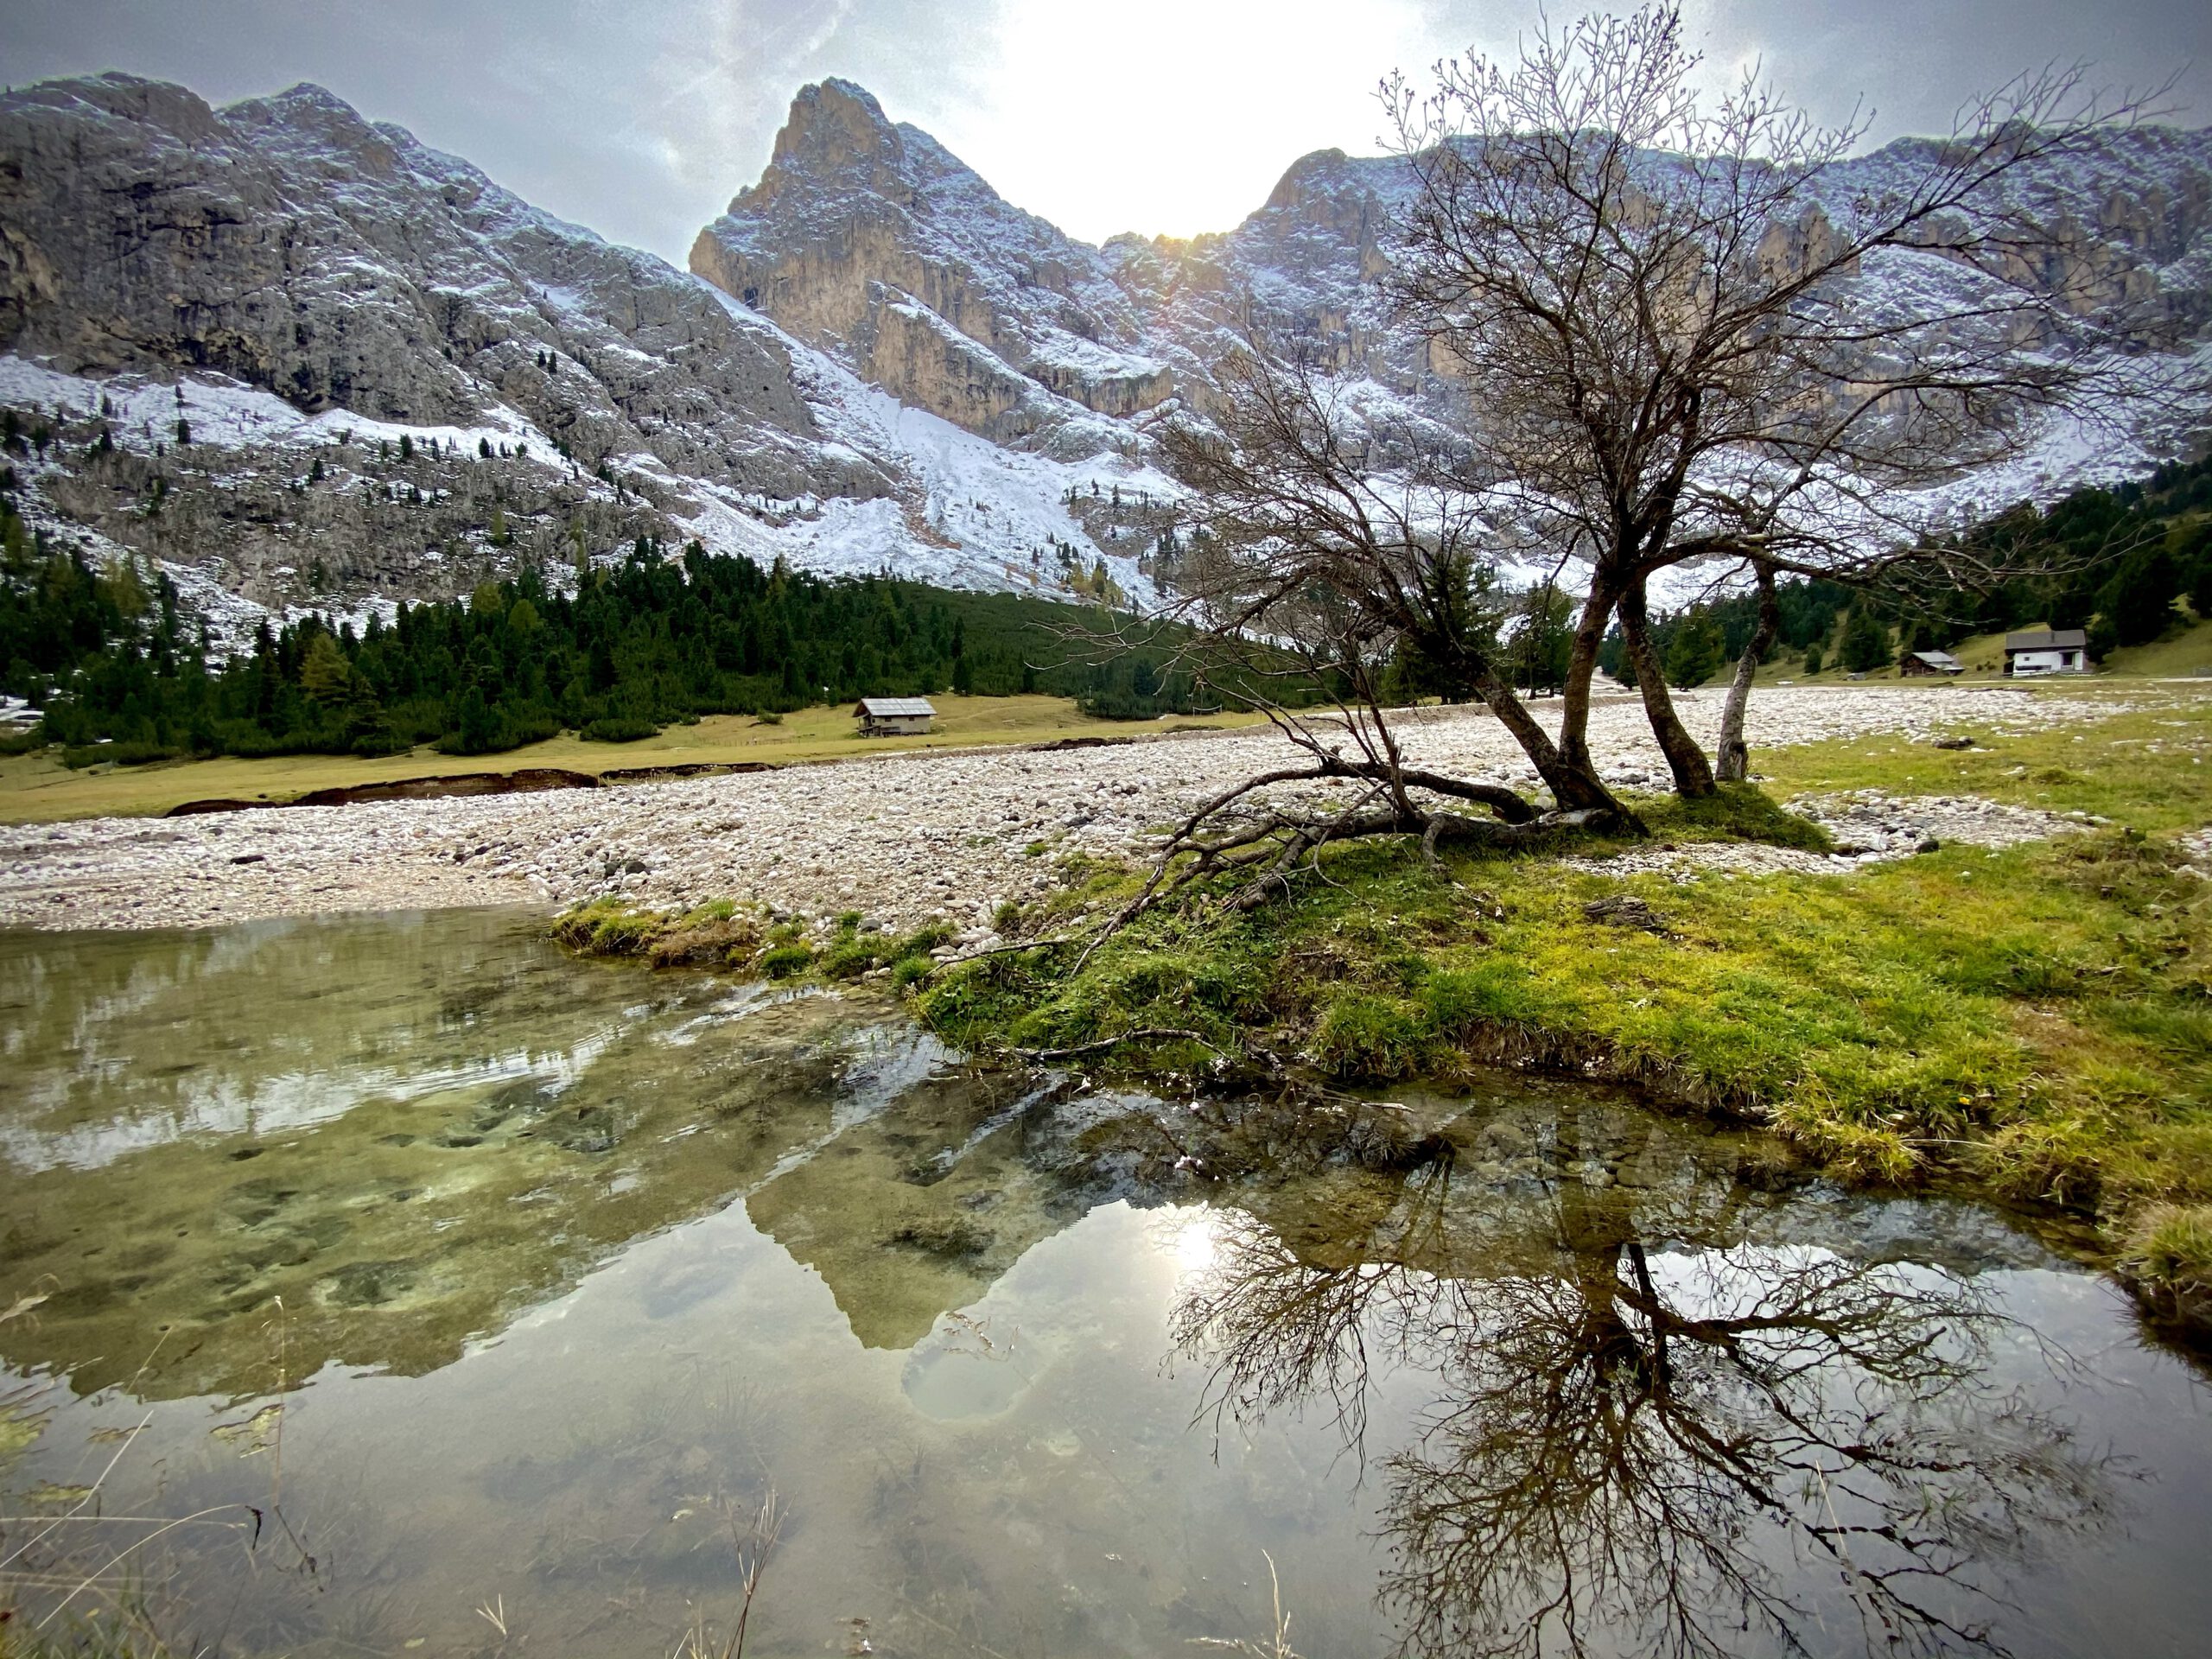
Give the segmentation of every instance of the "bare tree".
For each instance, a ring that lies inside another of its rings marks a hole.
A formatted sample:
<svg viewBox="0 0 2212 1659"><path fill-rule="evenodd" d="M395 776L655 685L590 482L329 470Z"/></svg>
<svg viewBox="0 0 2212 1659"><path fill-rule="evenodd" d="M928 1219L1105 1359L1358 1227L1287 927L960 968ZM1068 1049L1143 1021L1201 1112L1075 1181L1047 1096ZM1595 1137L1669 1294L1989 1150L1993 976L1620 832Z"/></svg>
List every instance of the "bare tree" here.
<svg viewBox="0 0 2212 1659"><path fill-rule="evenodd" d="M1999 1564L2033 1560L2050 1536L2107 1523L2115 1467L2075 1442L2065 1421L1987 1375L2005 1318L1973 1281L1814 1251L1732 1245L1655 1267L1630 1211L1572 1180L1557 1184L1554 1235L1471 1247L1467 1216L1420 1224L1450 1205L1435 1174L1409 1200L1406 1234L1332 1241L1321 1262L1302 1257L1258 1220L1223 1211L1211 1266L1184 1287L1170 1325L1180 1351L1209 1364L1208 1407L1244 1426L1283 1410L1319 1410L1362 1456L1376 1374L1427 1374L1435 1395L1405 1441L1383 1455L1382 1594L1408 1656L1634 1653L1681 1659L1758 1649L1805 1653L1852 1618L1868 1650L2005 1652L1990 1615L2002 1605Z"/></svg>
<svg viewBox="0 0 2212 1659"><path fill-rule="evenodd" d="M1756 671L1778 638L1781 629L1781 614L1773 567L1764 560L1752 560L1751 569L1757 589L1758 607L1756 626L1737 664L1724 705L1714 774L1719 782L1742 783L1749 777L1749 753L1743 735L1750 692Z"/></svg>
<svg viewBox="0 0 2212 1659"><path fill-rule="evenodd" d="M1139 909L1165 887L1227 867L1257 876L1248 903L1312 860L1321 845L1357 835L1523 844L1564 830L1642 826L1605 785L1588 748L1599 649L1617 620L1676 789L1709 793L1715 772L1675 713L1648 617L1650 582L1684 566L1751 573L1770 619L1731 690L1722 733L1720 776L1745 773L1745 713L1757 656L1770 636L1771 584L1782 574L1870 580L1957 553L1957 539L1929 535L1936 485L2018 448L2041 410L2094 423L2143 385L2122 375L2086 264L2058 257L2017 180L2141 116L2142 101L2088 92L2077 71L2026 76L1964 111L1954 132L1885 172L1879 188L1848 190L1834 175L1865 125L1820 126L1751 77L1709 109L1695 91L1697 61L1672 7L1539 29L1511 65L1478 60L1440 65L1434 91L1384 87L1414 188L1386 282L1399 313L1459 387L1440 416L1376 405L1313 350L1283 346L1262 328L1220 372L1216 414L1173 427L1163 450L1211 535L1178 574L1192 655L1238 664L1243 693L1275 720L1305 762L1248 780L1195 811L1169 840ZM1407 761L1382 671L1408 652L1480 696L1549 788L1557 810L1541 813L1515 792ZM1492 594L1522 572L1573 570L1584 583L1554 734L1515 692ZM1287 695L1282 677L1326 693L1319 709ZM1920 281L1884 284L1883 271L1918 263ZM1311 786L1343 780L1351 798L1317 800Z"/></svg>
<svg viewBox="0 0 2212 1659"><path fill-rule="evenodd" d="M1225 397L1217 423L1176 428L1164 440L1171 466L1205 501L1211 533L1182 567L1177 620L1195 625L1186 652L1268 715L1306 757L1302 764L1259 775L1200 807L1171 836L1160 869L1191 853L1176 880L1245 862L1279 876L1323 843L1382 833L1523 845L1561 828L1635 822L1588 766L1564 758L1513 690L1510 665L1494 639L1501 612L1491 599L1499 533L1456 478L1466 458L1464 437L1446 425L1413 420L1370 421L1347 406L1348 393L1313 357L1255 346L1222 366ZM1552 791L1559 810L1543 814L1510 787L1422 770L1406 761L1389 709L1382 680L1393 652L1407 647L1481 696L1507 725ZM1301 802L1253 812L1249 799L1262 790L1336 780L1362 785L1347 806Z"/></svg>
<svg viewBox="0 0 2212 1659"><path fill-rule="evenodd" d="M1608 615L1617 615L1654 730L1682 794L1710 792L1713 768L1674 713L1649 635L1647 588L1662 572L1689 563L1864 579L1909 561L1940 565L1952 544L1929 534L1945 512L1936 487L2030 441L2044 410L2094 423L2161 390L2157 377L2122 365L2103 278L2042 215L2033 184L2050 165L2145 116L2147 101L2093 92L2078 68L2029 74L1963 107L1952 131L1854 188L1837 174L1866 124L1820 125L1750 73L1714 105L1701 99L1676 8L1538 27L1515 63L1449 60L1426 94L1394 77L1384 93L1416 187L1389 283L1402 314L1463 378L1470 402L1460 483L1588 578L1558 748L1585 765L1589 688ZM1725 769L1742 749L1743 679L1720 742Z"/></svg>

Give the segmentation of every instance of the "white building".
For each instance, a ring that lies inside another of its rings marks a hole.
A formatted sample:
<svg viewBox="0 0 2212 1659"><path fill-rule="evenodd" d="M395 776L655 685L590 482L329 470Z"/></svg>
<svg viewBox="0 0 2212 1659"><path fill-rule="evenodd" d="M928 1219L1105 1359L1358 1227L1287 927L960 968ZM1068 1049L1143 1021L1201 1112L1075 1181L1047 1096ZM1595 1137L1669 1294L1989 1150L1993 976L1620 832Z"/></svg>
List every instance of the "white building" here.
<svg viewBox="0 0 2212 1659"><path fill-rule="evenodd" d="M2005 641L2005 673L2008 677L2023 677L2059 673L2085 673L2089 671L2085 631L2078 630L2035 631L2008 633Z"/></svg>

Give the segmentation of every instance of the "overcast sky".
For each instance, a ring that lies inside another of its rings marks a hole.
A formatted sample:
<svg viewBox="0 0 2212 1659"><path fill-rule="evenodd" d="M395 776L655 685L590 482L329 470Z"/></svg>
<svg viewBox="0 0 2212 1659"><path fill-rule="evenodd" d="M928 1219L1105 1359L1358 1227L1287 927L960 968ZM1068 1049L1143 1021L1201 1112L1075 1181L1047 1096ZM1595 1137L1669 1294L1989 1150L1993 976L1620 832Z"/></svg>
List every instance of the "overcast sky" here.
<svg viewBox="0 0 2212 1659"><path fill-rule="evenodd" d="M796 88L832 74L869 86L893 117L927 129L1013 201L1091 241L1122 230L1180 235L1233 226L1300 154L1330 146L1367 154L1379 148L1378 78L1471 48L1507 52L1536 13L1530 0L0 0L0 82L117 69L181 81L218 103L315 80L375 118L396 121L544 207L682 264L696 231L760 173ZM1819 116L1840 119L1862 93L1875 114L1872 140L1945 128L1962 97L2050 60L2088 60L2113 84L2157 84L2179 70L2177 123L2195 128L2212 121L2212 3L2181 0L1688 0L1689 30L1717 78L1758 57L1776 83Z"/></svg>

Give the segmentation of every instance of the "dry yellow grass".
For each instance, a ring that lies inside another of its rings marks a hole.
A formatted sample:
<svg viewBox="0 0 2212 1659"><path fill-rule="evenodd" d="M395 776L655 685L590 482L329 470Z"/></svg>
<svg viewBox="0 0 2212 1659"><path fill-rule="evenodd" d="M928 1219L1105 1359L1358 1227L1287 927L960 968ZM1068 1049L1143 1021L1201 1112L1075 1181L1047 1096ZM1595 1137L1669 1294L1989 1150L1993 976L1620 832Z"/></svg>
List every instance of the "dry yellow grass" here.
<svg viewBox="0 0 2212 1659"><path fill-rule="evenodd" d="M550 766L588 772L658 766L742 761L783 765L829 760L889 750L1016 744L1076 736L1128 737L1165 730L1249 724L1255 716L1169 717L1150 721L1114 721L1085 717L1071 699L1037 695L1001 697L944 696L932 699L940 714L932 734L918 737L861 739L847 706L809 708L767 725L747 716L711 716L630 744L588 743L569 734L494 755L449 756L425 748L372 760L341 756L300 755L254 760L234 758L70 771L46 753L0 760L0 823L47 822L92 817L158 815L185 801L213 798L285 801L313 790L425 776Z"/></svg>

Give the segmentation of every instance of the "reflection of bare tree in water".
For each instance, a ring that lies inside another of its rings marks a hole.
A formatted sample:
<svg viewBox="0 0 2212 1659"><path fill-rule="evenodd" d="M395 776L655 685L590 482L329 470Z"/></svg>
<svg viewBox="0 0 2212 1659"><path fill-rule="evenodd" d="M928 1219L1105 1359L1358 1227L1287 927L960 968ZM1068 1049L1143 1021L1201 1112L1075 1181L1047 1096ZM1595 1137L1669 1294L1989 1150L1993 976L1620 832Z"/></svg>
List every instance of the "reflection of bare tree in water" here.
<svg viewBox="0 0 2212 1659"><path fill-rule="evenodd" d="M1191 1287L1176 1315L1178 1344L1211 1363L1214 1406L1241 1419L1321 1399L1354 1441L1363 1432L1370 1364L1405 1363L1434 1373L1442 1389L1408 1445L1388 1458L1383 1594L1412 1655L1523 1655L1615 1649L1666 1656L1735 1653L1751 1647L1999 1650L1983 1563L2020 1559L2041 1533L2096 1524L2104 1515L2107 1465L2073 1446L2063 1425L1985 1377L1990 1339L2003 1322L1975 1286L1945 1274L1853 1262L1820 1251L1743 1247L1653 1260L1631 1232L1628 1210L1565 1185L1552 1214L1560 1229L1551 1267L1455 1263L1404 1235L1376 1260L1308 1266L1250 1217L1226 1214L1212 1268ZM1856 1627L1827 1618L1847 1606Z"/></svg>

